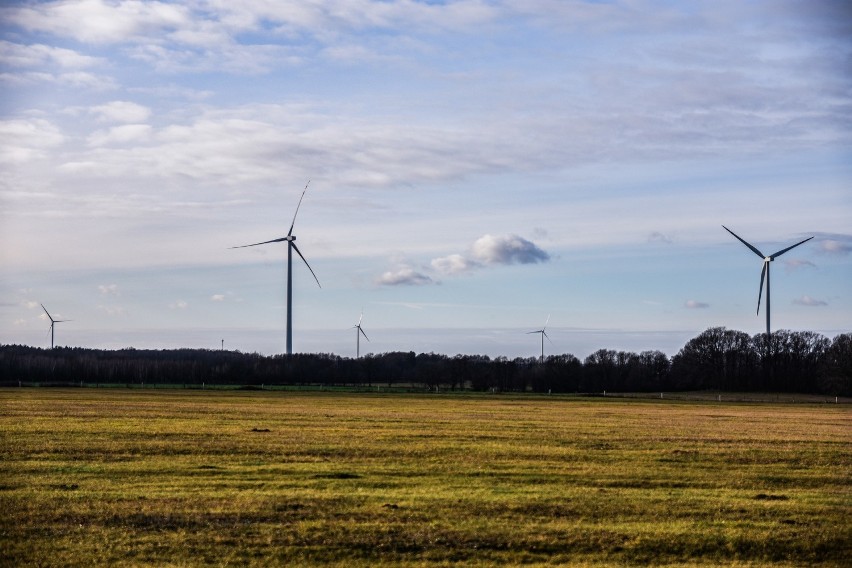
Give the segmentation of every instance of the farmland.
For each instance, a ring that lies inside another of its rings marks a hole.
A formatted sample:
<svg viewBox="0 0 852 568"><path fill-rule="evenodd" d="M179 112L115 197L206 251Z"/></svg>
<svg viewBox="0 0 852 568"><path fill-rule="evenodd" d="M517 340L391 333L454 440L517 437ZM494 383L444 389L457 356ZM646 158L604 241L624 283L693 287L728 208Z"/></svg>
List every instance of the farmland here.
<svg viewBox="0 0 852 568"><path fill-rule="evenodd" d="M618 566L648 564L682 566L843 566L852 556L852 411L846 404L759 404L566 398L541 396L94 389L0 389L0 563L7 565L86 566L174 565L459 566L526 565Z"/></svg>

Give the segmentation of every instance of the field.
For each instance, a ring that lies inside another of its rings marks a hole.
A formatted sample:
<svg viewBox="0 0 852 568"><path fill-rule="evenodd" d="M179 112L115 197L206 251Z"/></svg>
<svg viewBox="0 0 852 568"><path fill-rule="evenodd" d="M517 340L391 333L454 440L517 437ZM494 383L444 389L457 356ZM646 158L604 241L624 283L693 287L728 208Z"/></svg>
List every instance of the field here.
<svg viewBox="0 0 852 568"><path fill-rule="evenodd" d="M0 389L0 564L14 566L208 566L493 566L497 565L852 566L852 411L847 404L753 404L487 395L169 391L110 389Z"/></svg>

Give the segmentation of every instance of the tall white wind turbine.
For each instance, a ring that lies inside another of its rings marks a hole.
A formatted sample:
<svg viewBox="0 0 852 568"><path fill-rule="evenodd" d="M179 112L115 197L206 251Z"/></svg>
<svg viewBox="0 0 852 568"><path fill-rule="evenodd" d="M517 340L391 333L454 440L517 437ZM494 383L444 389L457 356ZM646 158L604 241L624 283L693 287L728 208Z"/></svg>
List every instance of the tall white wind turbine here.
<svg viewBox="0 0 852 568"><path fill-rule="evenodd" d="M73 320L55 320L49 313L43 305L42 303L41 306L49 319L51 323L50 325L51 345L51 349L55 348L54 347L54 332L55 324L63 322L71 321Z"/></svg>
<svg viewBox="0 0 852 568"><path fill-rule="evenodd" d="M548 341L552 342L549 337L546 333L546 327L549 321L550 315L548 315L545 323L543 327L539 330L527 332L527 334L536 334L536 333L541 335L541 353L540 362L544 363L544 338L547 337Z"/></svg>
<svg viewBox="0 0 852 568"><path fill-rule="evenodd" d="M315 279L319 287L321 288L318 278L301 252L295 243L296 237L293 233L296 217L310 181L305 187L299 201L289 230L287 236L267 241L234 247L229 247L233 249L249 247L280 242L287 242L288 246L287 265L287 309L286 332L286 354L291 356L292 352L292 251L294 250L304 262Z"/></svg>
<svg viewBox="0 0 852 568"><path fill-rule="evenodd" d="M760 286L757 307L757 314L759 314L760 303L763 290L764 280L765 278L766 286L766 333L768 337L771 333L770 328L770 264L775 258L796 247L814 238L813 236L803 240L793 245L783 249L771 255L766 256L758 249L737 235L732 231L723 225L724 229L745 245L758 256L763 259L763 266L761 272Z"/></svg>
<svg viewBox="0 0 852 568"><path fill-rule="evenodd" d="M363 311L360 316L357 324L352 328L356 330L356 358L360 358L360 337L362 334L369 343L369 339L366 335L361 326L361 322L363 318Z"/></svg>

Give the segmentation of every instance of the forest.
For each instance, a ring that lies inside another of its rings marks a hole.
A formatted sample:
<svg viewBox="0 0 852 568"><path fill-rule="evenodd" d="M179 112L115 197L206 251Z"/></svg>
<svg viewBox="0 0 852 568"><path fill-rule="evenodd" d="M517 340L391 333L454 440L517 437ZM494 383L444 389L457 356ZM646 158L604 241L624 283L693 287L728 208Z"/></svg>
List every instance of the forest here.
<svg viewBox="0 0 852 568"><path fill-rule="evenodd" d="M752 336L740 331L713 326L687 342L673 358L659 351L630 352L601 349L581 360L570 354L520 358L404 352L372 354L356 359L327 354L265 355L235 351L194 349L148 350L129 348L114 350L61 347L47 349L17 345L0 345L0 386L38 385L174 385L192 387L207 385L229 385L251 387L279 385L325 387L339 386L556 393L648 392L711 390L737 392L784 392L852 396L852 334L841 334L831 339L816 332L783 330Z"/></svg>

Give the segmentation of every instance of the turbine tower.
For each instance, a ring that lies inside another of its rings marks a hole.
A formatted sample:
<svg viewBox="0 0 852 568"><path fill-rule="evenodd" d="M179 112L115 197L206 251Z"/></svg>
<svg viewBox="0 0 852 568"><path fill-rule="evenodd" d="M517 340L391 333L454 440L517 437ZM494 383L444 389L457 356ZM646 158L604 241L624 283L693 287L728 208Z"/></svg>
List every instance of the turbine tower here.
<svg viewBox="0 0 852 568"><path fill-rule="evenodd" d="M55 348L54 347L54 331L55 323L59 323L73 320L56 320L52 318L52 317L43 305L42 303L41 306L49 319L51 323L49 329L51 337L51 349Z"/></svg>
<svg viewBox="0 0 852 568"><path fill-rule="evenodd" d="M356 358L360 358L360 337L362 334L369 343L369 339L366 335L361 326L361 322L363 317L363 311L359 318L358 323L352 328L356 330Z"/></svg>
<svg viewBox="0 0 852 568"><path fill-rule="evenodd" d="M294 250L304 262L315 279L320 289L321 286L316 275L305 258L300 251L295 243L296 237L293 233L296 217L310 181L306 185L301 196L296 209L291 226L286 236L268 241L234 247L229 247L233 249L249 247L280 242L287 242L288 246L287 265L287 309L286 332L286 354L291 356L292 352L292 251Z"/></svg>
<svg viewBox="0 0 852 568"><path fill-rule="evenodd" d="M544 363L544 338L547 337L548 341L552 342L549 337L546 333L546 327L549 321L550 315L548 315L545 323L543 327L539 330L527 332L527 334L535 334L537 333L541 335L541 353L540 362Z"/></svg>
<svg viewBox="0 0 852 568"><path fill-rule="evenodd" d="M775 258L796 247L814 238L813 236L803 240L793 245L783 249L771 255L766 256L758 249L737 235L732 231L723 225L722 227L757 255L763 259L763 266L761 272L760 284L757 308L757 314L759 314L760 303L763 290L764 278L766 283L766 333L768 337L771 333L770 328L770 264Z"/></svg>

